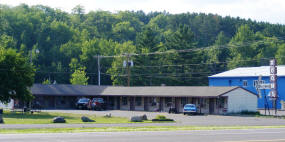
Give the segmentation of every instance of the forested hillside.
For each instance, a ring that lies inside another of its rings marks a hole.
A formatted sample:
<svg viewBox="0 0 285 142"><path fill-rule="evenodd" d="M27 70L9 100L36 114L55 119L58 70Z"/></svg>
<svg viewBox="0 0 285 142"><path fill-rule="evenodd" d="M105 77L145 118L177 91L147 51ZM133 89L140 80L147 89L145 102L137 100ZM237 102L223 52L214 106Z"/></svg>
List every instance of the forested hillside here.
<svg viewBox="0 0 285 142"><path fill-rule="evenodd" d="M16 7L0 5L0 47L5 49L12 48L27 57L36 69L35 83L51 83L55 82L67 84L79 82L76 78L81 78L82 85L87 79L89 84L97 84L97 55L100 55L101 85L127 85L128 73L128 67L122 66L127 58L135 64L130 67L130 86L159 85L182 85L186 86L207 85L207 76L238 67L268 65L268 59L276 57L279 64L285 64L285 26L229 17L222 17L218 15L198 13L170 14L166 12L159 12L145 13L141 11L120 11L116 13L105 11L93 11L85 14L83 7L79 6L75 7L70 14L60 10L40 5L30 7L24 4ZM1 70L6 68L2 65Z"/></svg>

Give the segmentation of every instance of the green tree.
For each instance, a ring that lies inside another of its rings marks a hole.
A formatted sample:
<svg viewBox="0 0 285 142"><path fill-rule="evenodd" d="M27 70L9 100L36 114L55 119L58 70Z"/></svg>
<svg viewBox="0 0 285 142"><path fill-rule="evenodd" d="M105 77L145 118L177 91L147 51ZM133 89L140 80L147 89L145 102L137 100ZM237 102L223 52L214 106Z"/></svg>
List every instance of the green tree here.
<svg viewBox="0 0 285 142"><path fill-rule="evenodd" d="M75 6L72 10L72 14L74 15L73 19L74 18L73 20L76 25L79 26L82 21L84 21L84 16L85 10L83 6L79 5Z"/></svg>
<svg viewBox="0 0 285 142"><path fill-rule="evenodd" d="M255 59L254 58L254 57L257 53L251 45L255 42L255 35L248 25L243 25L239 27L236 34L235 35L231 40L229 46L231 47L230 50L230 54L231 56L230 61L228 64L228 68L231 69L242 66L251 66L257 63L249 60Z"/></svg>
<svg viewBox="0 0 285 142"><path fill-rule="evenodd" d="M130 40L134 40L136 35L135 30L131 25L131 23L129 22L121 22L117 24L113 27L114 38L115 36L116 41L120 41L122 42Z"/></svg>
<svg viewBox="0 0 285 142"><path fill-rule="evenodd" d="M277 53L275 57L277 58L277 64L281 65L285 65L285 44L284 44L280 45L280 46L277 51Z"/></svg>
<svg viewBox="0 0 285 142"><path fill-rule="evenodd" d="M88 81L89 77L86 77L86 72L84 70L86 69L82 68L79 68L78 70L77 68L71 76L71 79L70 80L71 84L80 85L88 85Z"/></svg>
<svg viewBox="0 0 285 142"><path fill-rule="evenodd" d="M43 81L42 84L48 85L52 83L51 82L50 79L47 79Z"/></svg>
<svg viewBox="0 0 285 142"><path fill-rule="evenodd" d="M1 47L0 48L0 97L0 101L6 103L10 101L10 99L17 99L25 101L31 100L32 99L32 95L30 92L29 87L33 86L34 78L34 74L35 70L25 57L24 57L19 53L16 52L16 50L10 49L5 49Z"/></svg>
<svg viewBox="0 0 285 142"><path fill-rule="evenodd" d="M226 70L226 64L224 63L229 57L229 50L227 45L229 40L225 35L224 32L220 32L217 37L213 46L208 50L207 51L207 57L208 55L207 63L209 63L211 64L210 69L213 73L214 74L218 72L221 72Z"/></svg>
<svg viewBox="0 0 285 142"><path fill-rule="evenodd" d="M126 79L127 72L127 68L123 66L123 62L126 61L127 61L127 57L124 57L120 58L115 58L113 62L112 63L112 67L108 69L107 74L108 72L111 76L112 82L113 80L113 85L127 85L127 77ZM113 54L120 55L134 53L136 52L136 47L132 44L134 43L130 41L120 44L116 44L115 49L114 48L115 53ZM131 77L131 84L135 84L137 82L133 79L138 77L133 77L132 79ZM136 65L138 62L132 57L129 58L129 59L134 61ZM134 74L135 73L132 68L130 68L132 73Z"/></svg>
<svg viewBox="0 0 285 142"><path fill-rule="evenodd" d="M177 31L171 34L167 37L166 36L166 41L165 45L167 48L168 49L174 49L178 50L185 49L191 49L196 47L196 45L194 37L194 33L192 32L190 27L186 25L179 25L179 27Z"/></svg>

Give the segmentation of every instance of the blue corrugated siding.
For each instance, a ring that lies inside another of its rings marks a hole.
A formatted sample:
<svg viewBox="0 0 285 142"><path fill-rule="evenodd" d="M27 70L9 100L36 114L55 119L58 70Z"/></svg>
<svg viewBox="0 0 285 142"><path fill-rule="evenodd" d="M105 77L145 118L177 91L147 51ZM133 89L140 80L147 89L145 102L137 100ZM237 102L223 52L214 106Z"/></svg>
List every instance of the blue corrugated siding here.
<svg viewBox="0 0 285 142"><path fill-rule="evenodd" d="M258 77L209 77L209 86L239 86L244 88L250 91L257 93L257 92L254 86L253 85L254 80L258 80ZM277 81L279 97L277 105L277 108L280 109L281 107L280 101L283 100L285 100L285 77L278 77L278 83ZM264 103L266 103L266 102L264 98L265 93L267 96L269 92L269 90L265 90L264 92L262 89L262 98L259 98L258 101L258 108L264 108ZM248 84L247 88L243 86L243 80L247 80ZM265 80L265 83L269 83L269 77L263 77L262 80ZM269 105L270 108L272 108L272 101L267 97L268 98L267 101Z"/></svg>

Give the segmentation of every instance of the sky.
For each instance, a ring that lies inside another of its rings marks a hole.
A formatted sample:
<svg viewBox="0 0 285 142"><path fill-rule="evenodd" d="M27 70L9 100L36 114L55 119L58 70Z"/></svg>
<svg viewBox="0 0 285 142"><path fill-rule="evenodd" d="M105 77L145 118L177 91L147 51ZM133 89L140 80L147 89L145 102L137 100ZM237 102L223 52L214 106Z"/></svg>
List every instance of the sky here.
<svg viewBox="0 0 285 142"><path fill-rule="evenodd" d="M82 5L85 9L86 13L90 11L103 10L114 12L122 10L135 10L133 11L142 10L147 13L153 11L166 11L173 14L184 13L189 12L206 13L210 13L217 14L222 16L226 16L239 17L247 19L249 18L253 20L260 21L268 22L276 24L285 24L285 0L0 0L0 4L5 4L11 6L16 6L22 3L30 5L37 5L39 4L49 6L53 8L57 8L67 12L71 12L71 9L78 5Z"/></svg>

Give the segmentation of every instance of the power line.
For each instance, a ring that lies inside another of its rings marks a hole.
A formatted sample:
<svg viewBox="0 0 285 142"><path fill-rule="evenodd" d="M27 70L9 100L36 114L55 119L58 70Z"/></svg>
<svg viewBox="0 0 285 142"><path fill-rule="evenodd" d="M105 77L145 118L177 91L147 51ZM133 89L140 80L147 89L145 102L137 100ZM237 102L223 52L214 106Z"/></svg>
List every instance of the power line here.
<svg viewBox="0 0 285 142"><path fill-rule="evenodd" d="M160 52L142 53L126 53L119 55L112 55L110 56L100 55L93 56L97 58L98 58L98 56L101 58L115 58L131 56L137 56L156 55L161 54L178 53L183 53L199 51L204 50L208 50L213 49L217 50L222 49L228 49L236 47L240 47L250 45L251 43L258 42L263 42L267 40L256 40L254 41L243 42L242 44L230 45L232 44L216 45L208 46L204 47L189 49L176 50L172 49L167 51ZM201 64L208 64L206 63L198 63ZM10 65L6 65L4 66L8 66ZM188 64L188 65L192 65L191 64ZM192 64L193 65L195 65L196 64ZM0 66L2 66L1 64ZM146 65L145 67L147 67Z"/></svg>
<svg viewBox="0 0 285 142"><path fill-rule="evenodd" d="M206 78L210 75L204 75L196 77L198 76L183 76L169 75L146 75L148 76L144 76L142 77L155 78L172 78L170 77L176 78L180 78L184 79L183 78L187 79L188 77L188 79L193 78L197 79L198 78ZM103 73L101 74L111 76L122 77L127 78L127 75L114 75Z"/></svg>
<svg viewBox="0 0 285 142"><path fill-rule="evenodd" d="M153 76L158 75L190 75L205 74L210 74L214 72L186 72L184 73L149 73L147 74L143 73L145 74L141 74L135 73L137 74L133 74L130 76L140 76L155 75ZM115 74L117 75L113 75L116 76L128 76L128 74ZM107 73L103 73L101 74L105 74ZM110 75L112 74L108 74L106 75Z"/></svg>
<svg viewBox="0 0 285 142"><path fill-rule="evenodd" d="M183 53L199 51L204 50L208 50L214 48L212 47L217 47L214 49L227 49L236 47L240 46L244 46L251 45L251 43L258 42L263 42L267 40L254 40L256 41L251 41L243 42L242 45L238 44L237 45L233 44L215 45L208 46L204 47L196 48L186 49L178 50L172 49L165 51L158 52L142 53L125 53L120 55L116 55L110 56L111 55L104 56L106 55L100 55L101 58L118 58L130 56L142 56L153 55L157 55L173 53ZM98 56L93 56L96 57Z"/></svg>
<svg viewBox="0 0 285 142"><path fill-rule="evenodd" d="M175 67L196 66L211 65L226 64L232 62L230 61L225 61L223 62L219 62L205 63L201 62L203 63L193 64L175 64L177 65L171 64L160 65L148 66L133 66L133 68L155 68L170 67ZM275 57L271 57L267 58L263 58L255 59L241 60L237 60L235 61L242 62L249 62L254 61L265 60L269 60L273 58L277 58ZM125 67L113 67L114 68L119 68L117 69L123 68ZM285 56L281 56L282 59L284 57L285 59ZM108 67L111 68L112 68L112 67Z"/></svg>
<svg viewBox="0 0 285 142"><path fill-rule="evenodd" d="M170 67L168 66L172 67L193 66L209 65L218 64L223 64L231 62L232 61L225 61L227 62L222 62L208 63L192 64L185 64L173 65L169 65L153 66L133 66L136 67L151 67L149 68L154 67ZM74 72L60 72L44 71L35 71L33 72L38 73L55 74L71 74ZM269 58L252 59L244 60L235 60L238 62L247 62L254 61L265 60L269 60L275 57L271 57ZM4 69L0 69L0 71L21 71L26 72L26 70L18 70ZM86 74L91 74L95 75L98 73L92 72L86 72ZM281 58L285 58L285 56L281 56ZM119 68L125 68L123 67L116 67ZM201 73L201 72L196 72L197 73ZM105 73L100 73L103 74L107 74ZM203 73L204 73L206 72L202 72ZM169 74L171 74L170 72Z"/></svg>
<svg viewBox="0 0 285 142"><path fill-rule="evenodd" d="M121 57L125 57L128 55L132 55L136 56L143 55L149 55L162 54L169 53L180 52L180 53L193 51L206 50L211 49L210 47L219 47L214 49L226 49L234 47L246 46L246 44L241 44L243 45L235 45L231 47L230 47L227 45L207 46L209 47L191 49L178 50L174 50L162 52L156 52L140 54L134 54L136 53L130 54L125 54L116 56L101 56L99 57L106 58ZM174 64L164 65L146 66L134 66L134 68L150 68L159 67L157 68L164 67L173 67L192 66L197 66L206 65L221 64L225 64L230 62L232 61L224 61L226 62L221 62L203 63L204 62L197 64L184 64L172 65ZM236 60L239 62L246 62L262 60L269 60L275 57L272 57L270 58L251 59L247 60ZM36 73L41 73L60 74L65 73L67 74L71 74L74 72L54 72L36 71ZM11 71L8 69L0 69L0 71ZM96 74L98 73L88 72L85 74ZM13 70L16 71L26 71L24 70ZM246 43L248 43L248 44L255 41L251 41ZM4 65L7 66L13 67L12 65ZM263 42L265 41L259 40L256 41ZM285 56L280 56L280 58L284 58ZM114 67L117 68L125 68L123 67Z"/></svg>

